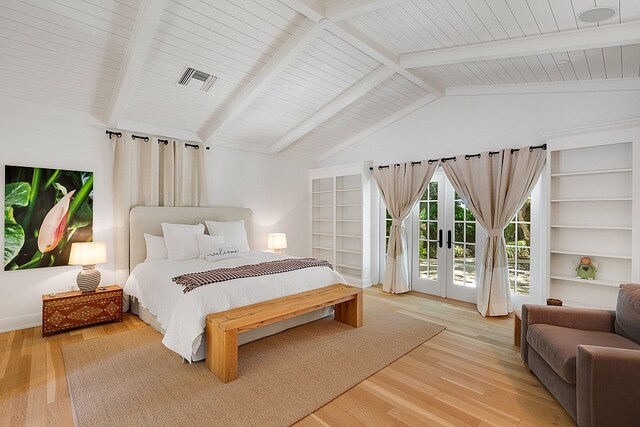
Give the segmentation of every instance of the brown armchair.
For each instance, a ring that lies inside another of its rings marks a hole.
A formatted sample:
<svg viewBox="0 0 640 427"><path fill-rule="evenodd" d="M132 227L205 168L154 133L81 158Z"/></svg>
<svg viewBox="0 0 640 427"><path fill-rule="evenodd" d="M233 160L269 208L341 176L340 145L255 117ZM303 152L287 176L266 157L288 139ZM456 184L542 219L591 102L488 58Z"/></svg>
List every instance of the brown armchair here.
<svg viewBox="0 0 640 427"><path fill-rule="evenodd" d="M523 360L581 427L590 426L640 426L640 331L640 285L620 285L616 311L547 306L522 305L522 332L521 355Z"/></svg>

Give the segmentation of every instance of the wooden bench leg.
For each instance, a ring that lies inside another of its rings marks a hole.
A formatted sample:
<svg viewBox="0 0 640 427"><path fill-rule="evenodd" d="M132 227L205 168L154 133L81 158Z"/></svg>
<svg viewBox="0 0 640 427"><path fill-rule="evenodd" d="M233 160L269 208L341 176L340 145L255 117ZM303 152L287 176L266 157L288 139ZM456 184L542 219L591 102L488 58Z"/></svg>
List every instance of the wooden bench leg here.
<svg viewBox="0 0 640 427"><path fill-rule="evenodd" d="M207 344L206 347L206 366L225 383L235 380L238 376L238 334L237 330L232 330L224 331L214 322L207 322L206 333Z"/></svg>
<svg viewBox="0 0 640 427"><path fill-rule="evenodd" d="M362 291L354 295L354 299L349 300L335 305L334 308L334 318L335 320L357 328L361 327L363 323L363 295Z"/></svg>

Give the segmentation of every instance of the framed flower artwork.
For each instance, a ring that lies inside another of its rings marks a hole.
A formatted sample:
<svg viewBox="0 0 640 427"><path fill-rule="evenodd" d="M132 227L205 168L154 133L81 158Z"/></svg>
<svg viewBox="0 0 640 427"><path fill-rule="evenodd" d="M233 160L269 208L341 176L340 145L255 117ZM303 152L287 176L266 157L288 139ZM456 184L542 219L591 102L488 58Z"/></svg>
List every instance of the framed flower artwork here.
<svg viewBox="0 0 640 427"><path fill-rule="evenodd" d="M71 244L75 242L88 242L93 240L93 172L14 166L6 165L5 170L4 232L4 269L7 271L67 265Z"/></svg>

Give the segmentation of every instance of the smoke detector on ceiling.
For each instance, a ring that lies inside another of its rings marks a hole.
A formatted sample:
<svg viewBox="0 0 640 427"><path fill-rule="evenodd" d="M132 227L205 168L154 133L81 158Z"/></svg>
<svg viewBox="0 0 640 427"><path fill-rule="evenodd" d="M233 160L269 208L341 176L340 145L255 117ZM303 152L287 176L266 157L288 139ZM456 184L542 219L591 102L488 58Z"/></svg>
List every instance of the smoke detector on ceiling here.
<svg viewBox="0 0 640 427"><path fill-rule="evenodd" d="M180 77L177 81L177 84L189 87L199 87L199 91L208 92L211 88L217 77L210 74L187 66L184 70Z"/></svg>
<svg viewBox="0 0 640 427"><path fill-rule="evenodd" d="M617 9L610 7L596 7L594 8L588 9L582 12L578 15L578 19L583 22L590 23L597 23L605 21L611 18L617 14Z"/></svg>

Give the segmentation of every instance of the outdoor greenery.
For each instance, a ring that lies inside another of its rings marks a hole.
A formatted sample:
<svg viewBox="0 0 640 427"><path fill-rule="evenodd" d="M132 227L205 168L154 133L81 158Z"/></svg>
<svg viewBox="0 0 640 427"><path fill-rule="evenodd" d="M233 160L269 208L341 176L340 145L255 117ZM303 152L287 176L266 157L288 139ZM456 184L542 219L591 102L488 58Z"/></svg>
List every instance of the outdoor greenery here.
<svg viewBox="0 0 640 427"><path fill-rule="evenodd" d="M93 174L89 172L72 171L10 166L5 166L5 193L4 264L5 270L15 270L67 264L71 242L92 240L93 198Z"/></svg>
<svg viewBox="0 0 640 427"><path fill-rule="evenodd" d="M531 199L529 198L518 212L515 217L505 229L504 235L507 246L506 248L508 261L511 292L523 295L528 295L530 288L530 257L531 237L530 233L531 217Z"/></svg>

